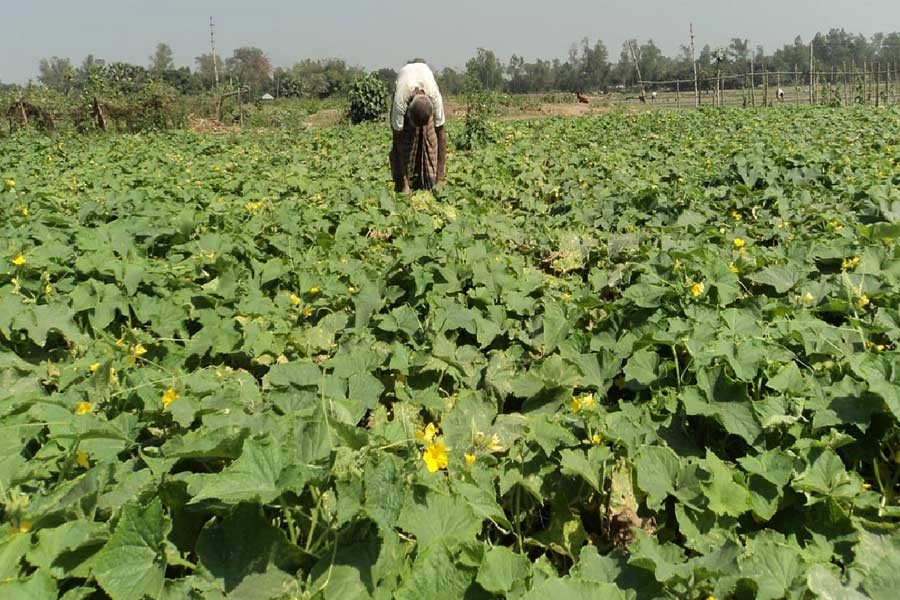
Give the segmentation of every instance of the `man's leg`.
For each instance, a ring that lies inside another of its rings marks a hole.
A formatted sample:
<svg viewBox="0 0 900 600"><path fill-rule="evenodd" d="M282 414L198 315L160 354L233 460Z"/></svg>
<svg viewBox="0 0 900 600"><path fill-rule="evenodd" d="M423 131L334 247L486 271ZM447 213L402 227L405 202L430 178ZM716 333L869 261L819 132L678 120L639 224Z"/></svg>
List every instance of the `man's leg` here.
<svg viewBox="0 0 900 600"><path fill-rule="evenodd" d="M407 178L406 159L403 155L403 137L405 132L397 132L392 129L393 134L392 147L390 154L390 163L396 192L401 193L410 193L409 183Z"/></svg>

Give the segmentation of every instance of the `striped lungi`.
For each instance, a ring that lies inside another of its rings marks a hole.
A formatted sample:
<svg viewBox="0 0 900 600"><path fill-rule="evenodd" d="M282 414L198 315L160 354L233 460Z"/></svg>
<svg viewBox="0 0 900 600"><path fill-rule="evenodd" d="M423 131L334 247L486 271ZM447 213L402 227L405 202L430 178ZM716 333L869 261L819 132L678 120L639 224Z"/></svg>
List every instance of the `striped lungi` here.
<svg viewBox="0 0 900 600"><path fill-rule="evenodd" d="M438 147L436 130L432 118L424 127L417 127L413 125L408 117L406 116L397 155L400 161L399 167L401 172L406 172L410 187L414 190L432 190L437 180Z"/></svg>

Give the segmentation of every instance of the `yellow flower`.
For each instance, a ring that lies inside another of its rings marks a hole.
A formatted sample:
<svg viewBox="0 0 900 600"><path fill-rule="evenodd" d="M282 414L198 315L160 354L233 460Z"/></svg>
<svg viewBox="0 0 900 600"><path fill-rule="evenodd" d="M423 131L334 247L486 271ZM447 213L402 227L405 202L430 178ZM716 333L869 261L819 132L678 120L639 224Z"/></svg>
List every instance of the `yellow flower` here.
<svg viewBox="0 0 900 600"><path fill-rule="evenodd" d="M741 249L745 247L745 240L741 238L735 238L733 241L734 247L737 249Z"/></svg>
<svg viewBox="0 0 900 600"><path fill-rule="evenodd" d="M735 274L739 274L739 268L732 262L729 267L730 272Z"/></svg>
<svg viewBox="0 0 900 600"><path fill-rule="evenodd" d="M130 351L131 357L132 362L136 361L136 359L146 354L147 350L141 343L136 343L138 344L133 345Z"/></svg>
<svg viewBox="0 0 900 600"><path fill-rule="evenodd" d="M809 292L807 292L802 296L801 300L802 300L804 304L812 304L815 300L814 296Z"/></svg>
<svg viewBox="0 0 900 600"><path fill-rule="evenodd" d="M310 306L305 306L302 312L303 316L308 318L309 317L313 314L313 308Z"/></svg>
<svg viewBox="0 0 900 600"><path fill-rule="evenodd" d="M53 290L52 285L48 284L46 284L44 288L44 292L47 296L51 295Z"/></svg>
<svg viewBox="0 0 900 600"><path fill-rule="evenodd" d="M491 452L500 452L504 450L500 442L499 436L495 432L492 436L486 448Z"/></svg>
<svg viewBox="0 0 900 600"><path fill-rule="evenodd" d="M467 453L464 454L465 462L467 467L471 467L475 462L477 457L473 454Z"/></svg>
<svg viewBox="0 0 900 600"><path fill-rule="evenodd" d="M168 388L162 396L161 401L162 399L163 408L167 409L171 403L178 399L179 395L177 393L173 388Z"/></svg>
<svg viewBox="0 0 900 600"><path fill-rule="evenodd" d="M89 370L91 373L95 373L99 368L101 366L101 362L95 362L89 366Z"/></svg>
<svg viewBox="0 0 900 600"><path fill-rule="evenodd" d="M741 221L742 219L742 215L735 210L732 210L730 214L735 221Z"/></svg>
<svg viewBox="0 0 900 600"><path fill-rule="evenodd" d="M12 264L17 267L20 267L26 264L27 261L23 254L19 254L12 259Z"/></svg>
<svg viewBox="0 0 900 600"><path fill-rule="evenodd" d="M602 442L602 436L598 433L594 433L591 438L592 443L595 445L600 445Z"/></svg>
<svg viewBox="0 0 900 600"><path fill-rule="evenodd" d="M18 533L27 533L31 530L32 524L30 521L24 520L18 523L18 526L13 525L8 530L10 535L14 535Z"/></svg>
<svg viewBox="0 0 900 600"><path fill-rule="evenodd" d="M247 202L245 205L245 209L250 212L254 212L262 207L262 202Z"/></svg>
<svg viewBox="0 0 900 600"><path fill-rule="evenodd" d="M869 305L871 300L864 294L856 300L855 304L857 308L862 309Z"/></svg>
<svg viewBox="0 0 900 600"><path fill-rule="evenodd" d="M92 403L88 402L79 402L76 406L74 411L76 415L81 416L92 412L93 408Z"/></svg>
<svg viewBox="0 0 900 600"><path fill-rule="evenodd" d="M319 294L320 292L320 288L315 286L314 286L310 289L310 293L313 295Z"/></svg>
<svg viewBox="0 0 900 600"><path fill-rule="evenodd" d="M5 182L6 187L11 189L15 187L16 186L16 182L14 179L10 178L11 179L6 179Z"/></svg>
<svg viewBox="0 0 900 600"><path fill-rule="evenodd" d="M678 259L676 259L673 267L675 270L679 270L681 267L681 261Z"/></svg>
<svg viewBox="0 0 900 600"><path fill-rule="evenodd" d="M86 469L90 469L90 462L87 454L83 451L79 450L76 455L76 459L75 460L76 464Z"/></svg>
<svg viewBox="0 0 900 600"><path fill-rule="evenodd" d="M573 397L571 401L569 406L571 411L577 413L581 411L583 407L581 397Z"/></svg>
<svg viewBox="0 0 900 600"><path fill-rule="evenodd" d="M842 271L847 271L852 269L859 265L860 261L859 257L853 257L851 258L846 258L842 260Z"/></svg>
<svg viewBox="0 0 900 600"><path fill-rule="evenodd" d="M22 216L29 216L30 211L28 207L27 206L24 206L20 207L19 211Z"/></svg>
<svg viewBox="0 0 900 600"><path fill-rule="evenodd" d="M431 443L438 431L434 423L430 423L422 429L416 432L416 438L419 442L426 443Z"/></svg>
<svg viewBox="0 0 900 600"><path fill-rule="evenodd" d="M446 469L449 463L447 451L443 441L437 441L428 445L423 453L422 457L429 472L434 473L441 469Z"/></svg>
<svg viewBox="0 0 900 600"><path fill-rule="evenodd" d="M298 295L294 294L290 294L290 300L293 305L298 305L301 303L301 299Z"/></svg>
<svg viewBox="0 0 900 600"><path fill-rule="evenodd" d="M690 289L691 295L696 298L702 295L705 290L705 286L702 282L698 282L693 284Z"/></svg>

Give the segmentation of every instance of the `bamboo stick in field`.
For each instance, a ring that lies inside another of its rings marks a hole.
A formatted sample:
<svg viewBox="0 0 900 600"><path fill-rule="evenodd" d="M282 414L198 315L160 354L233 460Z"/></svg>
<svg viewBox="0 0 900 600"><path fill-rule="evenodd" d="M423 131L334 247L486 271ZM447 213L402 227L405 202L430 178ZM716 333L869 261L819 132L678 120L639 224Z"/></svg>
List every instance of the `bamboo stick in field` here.
<svg viewBox="0 0 900 600"><path fill-rule="evenodd" d="M763 80L764 84L763 89L763 106L769 107L769 96L768 91L769 77L769 73L765 64L763 64Z"/></svg>
<svg viewBox="0 0 900 600"><path fill-rule="evenodd" d="M797 64L795 62L794 77L795 87L796 101L797 105L801 104L800 79L800 74L799 69Z"/></svg>
<svg viewBox="0 0 900 600"><path fill-rule="evenodd" d="M752 59L750 62L750 86L751 102L751 106L755 106L755 80L754 63Z"/></svg>

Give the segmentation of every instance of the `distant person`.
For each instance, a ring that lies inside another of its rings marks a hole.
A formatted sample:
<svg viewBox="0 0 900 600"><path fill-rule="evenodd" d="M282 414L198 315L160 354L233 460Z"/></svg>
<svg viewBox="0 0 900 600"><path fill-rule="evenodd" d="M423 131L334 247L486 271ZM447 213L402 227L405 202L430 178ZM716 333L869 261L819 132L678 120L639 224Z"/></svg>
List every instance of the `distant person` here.
<svg viewBox="0 0 900 600"><path fill-rule="evenodd" d="M432 71L424 62L408 64L400 70L396 80L391 113L391 123L393 138L390 161L396 192L409 193L413 190L429 190L444 183L447 142L445 128L445 113L441 94Z"/></svg>
<svg viewBox="0 0 900 600"><path fill-rule="evenodd" d="M651 94L651 102L656 102L658 96L656 91L653 91Z"/></svg>
<svg viewBox="0 0 900 600"><path fill-rule="evenodd" d="M777 98L779 102L783 103L785 99L785 93L783 89L779 87L777 91Z"/></svg>

